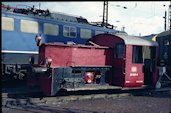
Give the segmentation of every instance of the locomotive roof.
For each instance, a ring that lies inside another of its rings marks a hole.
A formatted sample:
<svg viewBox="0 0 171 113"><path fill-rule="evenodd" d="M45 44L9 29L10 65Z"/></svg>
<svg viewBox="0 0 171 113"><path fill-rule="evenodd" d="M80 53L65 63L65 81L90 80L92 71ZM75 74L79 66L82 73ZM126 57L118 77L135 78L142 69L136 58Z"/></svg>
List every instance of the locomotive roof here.
<svg viewBox="0 0 171 113"><path fill-rule="evenodd" d="M165 31L157 35L159 36L156 37L160 37L167 36L171 35L171 30L166 30L168 31Z"/></svg>
<svg viewBox="0 0 171 113"><path fill-rule="evenodd" d="M52 18L61 20L66 21L79 23L83 23L88 24L88 23L87 19L84 18L80 16L76 16L62 13L58 12L54 12L50 13L50 14Z"/></svg>
<svg viewBox="0 0 171 113"><path fill-rule="evenodd" d="M1 11L4 12L16 14L20 14L32 17L44 18L48 19L48 18L50 19L63 21L72 22L76 23L89 24L88 20L86 18L79 16L68 14L63 13L59 12L53 12L55 11L50 12L47 14L40 13L40 16L38 13L34 14L33 12L28 9L17 9L17 8L14 10L5 10ZM44 12L48 10L42 10L40 11L44 11ZM36 10L41 10L39 9L38 9Z"/></svg>
<svg viewBox="0 0 171 113"><path fill-rule="evenodd" d="M128 45L136 45L151 46L158 46L158 43L149 39L141 38L136 36L132 36L124 34L118 34L120 33L114 35L118 37L119 37L124 40L125 44Z"/></svg>

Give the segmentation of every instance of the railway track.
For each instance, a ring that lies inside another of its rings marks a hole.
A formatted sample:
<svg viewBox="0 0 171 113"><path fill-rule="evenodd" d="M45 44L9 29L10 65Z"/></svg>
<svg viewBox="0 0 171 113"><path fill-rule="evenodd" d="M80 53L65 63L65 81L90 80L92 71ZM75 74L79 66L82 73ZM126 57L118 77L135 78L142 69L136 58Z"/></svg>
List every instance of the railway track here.
<svg viewBox="0 0 171 113"><path fill-rule="evenodd" d="M13 105L23 105L46 104L57 104L63 102L75 101L84 100L104 99L106 99L123 98L136 95L147 95L152 93L156 93L156 91L160 92L163 91L171 91L171 88L169 88L161 89L155 91L154 89L145 87L137 88L119 88L117 87L113 89L105 89L101 90L97 89L89 90L83 90L79 89L78 91L68 90L61 90L56 96L52 97L48 97L43 95L43 93L39 90L28 90L25 84L25 82L16 84L11 82L10 84L3 84L2 91L2 105L3 107Z"/></svg>
<svg viewBox="0 0 171 113"><path fill-rule="evenodd" d="M56 104L60 102L76 101L79 100L90 100L104 98L102 99L111 98L117 98L131 96L131 94L129 93L124 93L122 94L99 94L83 95L79 95L65 96L51 97L35 98L30 97L28 98L21 98L17 99L11 98L2 98L2 106L15 105L20 105L35 104Z"/></svg>
<svg viewBox="0 0 171 113"><path fill-rule="evenodd" d="M41 92L34 93L18 94L10 94L10 95L6 93L2 93L2 106L19 105L26 105L43 104L57 104L61 102L77 101L82 100L87 100L102 99L106 99L123 98L135 95L141 95L146 94L150 91L148 89L148 91L144 89L121 89L123 90L119 89L114 90L108 89L110 90L99 90L75 91L62 91L57 95L54 97L49 97L43 96Z"/></svg>

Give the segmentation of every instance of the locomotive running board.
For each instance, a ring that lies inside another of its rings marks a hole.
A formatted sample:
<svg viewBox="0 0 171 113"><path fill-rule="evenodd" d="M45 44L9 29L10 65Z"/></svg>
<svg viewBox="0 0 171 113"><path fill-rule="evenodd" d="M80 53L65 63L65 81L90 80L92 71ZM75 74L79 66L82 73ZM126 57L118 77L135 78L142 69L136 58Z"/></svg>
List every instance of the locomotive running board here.
<svg viewBox="0 0 171 113"><path fill-rule="evenodd" d="M86 90L101 90L114 89L121 89L123 88L119 86L115 86L103 85L85 85L85 86L77 88L66 88L67 91L73 91Z"/></svg>

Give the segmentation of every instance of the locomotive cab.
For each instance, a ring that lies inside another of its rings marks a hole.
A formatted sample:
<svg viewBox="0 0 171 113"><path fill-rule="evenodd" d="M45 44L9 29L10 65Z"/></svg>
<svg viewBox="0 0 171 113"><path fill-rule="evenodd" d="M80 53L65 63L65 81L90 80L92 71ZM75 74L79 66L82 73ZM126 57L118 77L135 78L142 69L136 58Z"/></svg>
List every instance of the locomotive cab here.
<svg viewBox="0 0 171 113"><path fill-rule="evenodd" d="M110 56L108 55L106 64L112 66L114 70L113 71L110 75L110 84L112 85L116 85L124 87L140 87L143 85L152 85L152 86L156 84L158 76L157 73L157 60L156 62L157 48L158 44L156 42L138 37L125 35L123 34L114 34L116 35L108 34L99 34L101 35L96 35L96 36L89 40L101 46L106 46L110 48Z"/></svg>

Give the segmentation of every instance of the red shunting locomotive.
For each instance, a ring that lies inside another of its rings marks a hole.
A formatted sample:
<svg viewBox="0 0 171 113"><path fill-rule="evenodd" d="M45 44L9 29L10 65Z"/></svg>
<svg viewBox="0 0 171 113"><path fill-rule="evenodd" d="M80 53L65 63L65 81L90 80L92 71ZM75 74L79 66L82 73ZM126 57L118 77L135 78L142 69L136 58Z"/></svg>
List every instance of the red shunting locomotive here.
<svg viewBox="0 0 171 113"><path fill-rule="evenodd" d="M121 34L114 34L116 35L108 34L100 34L95 36L87 41L90 45L85 45L75 44L69 45L61 43L50 43L40 44L39 51L38 64L32 64L30 75L28 77L27 82L29 87L32 87L32 84L38 84L45 95L50 96L54 96L61 89L80 89L103 88L107 88L116 86L127 87L140 87L143 85L147 85L154 86L156 83L158 78L156 62L157 48L158 44L150 40L144 39L138 37Z"/></svg>

